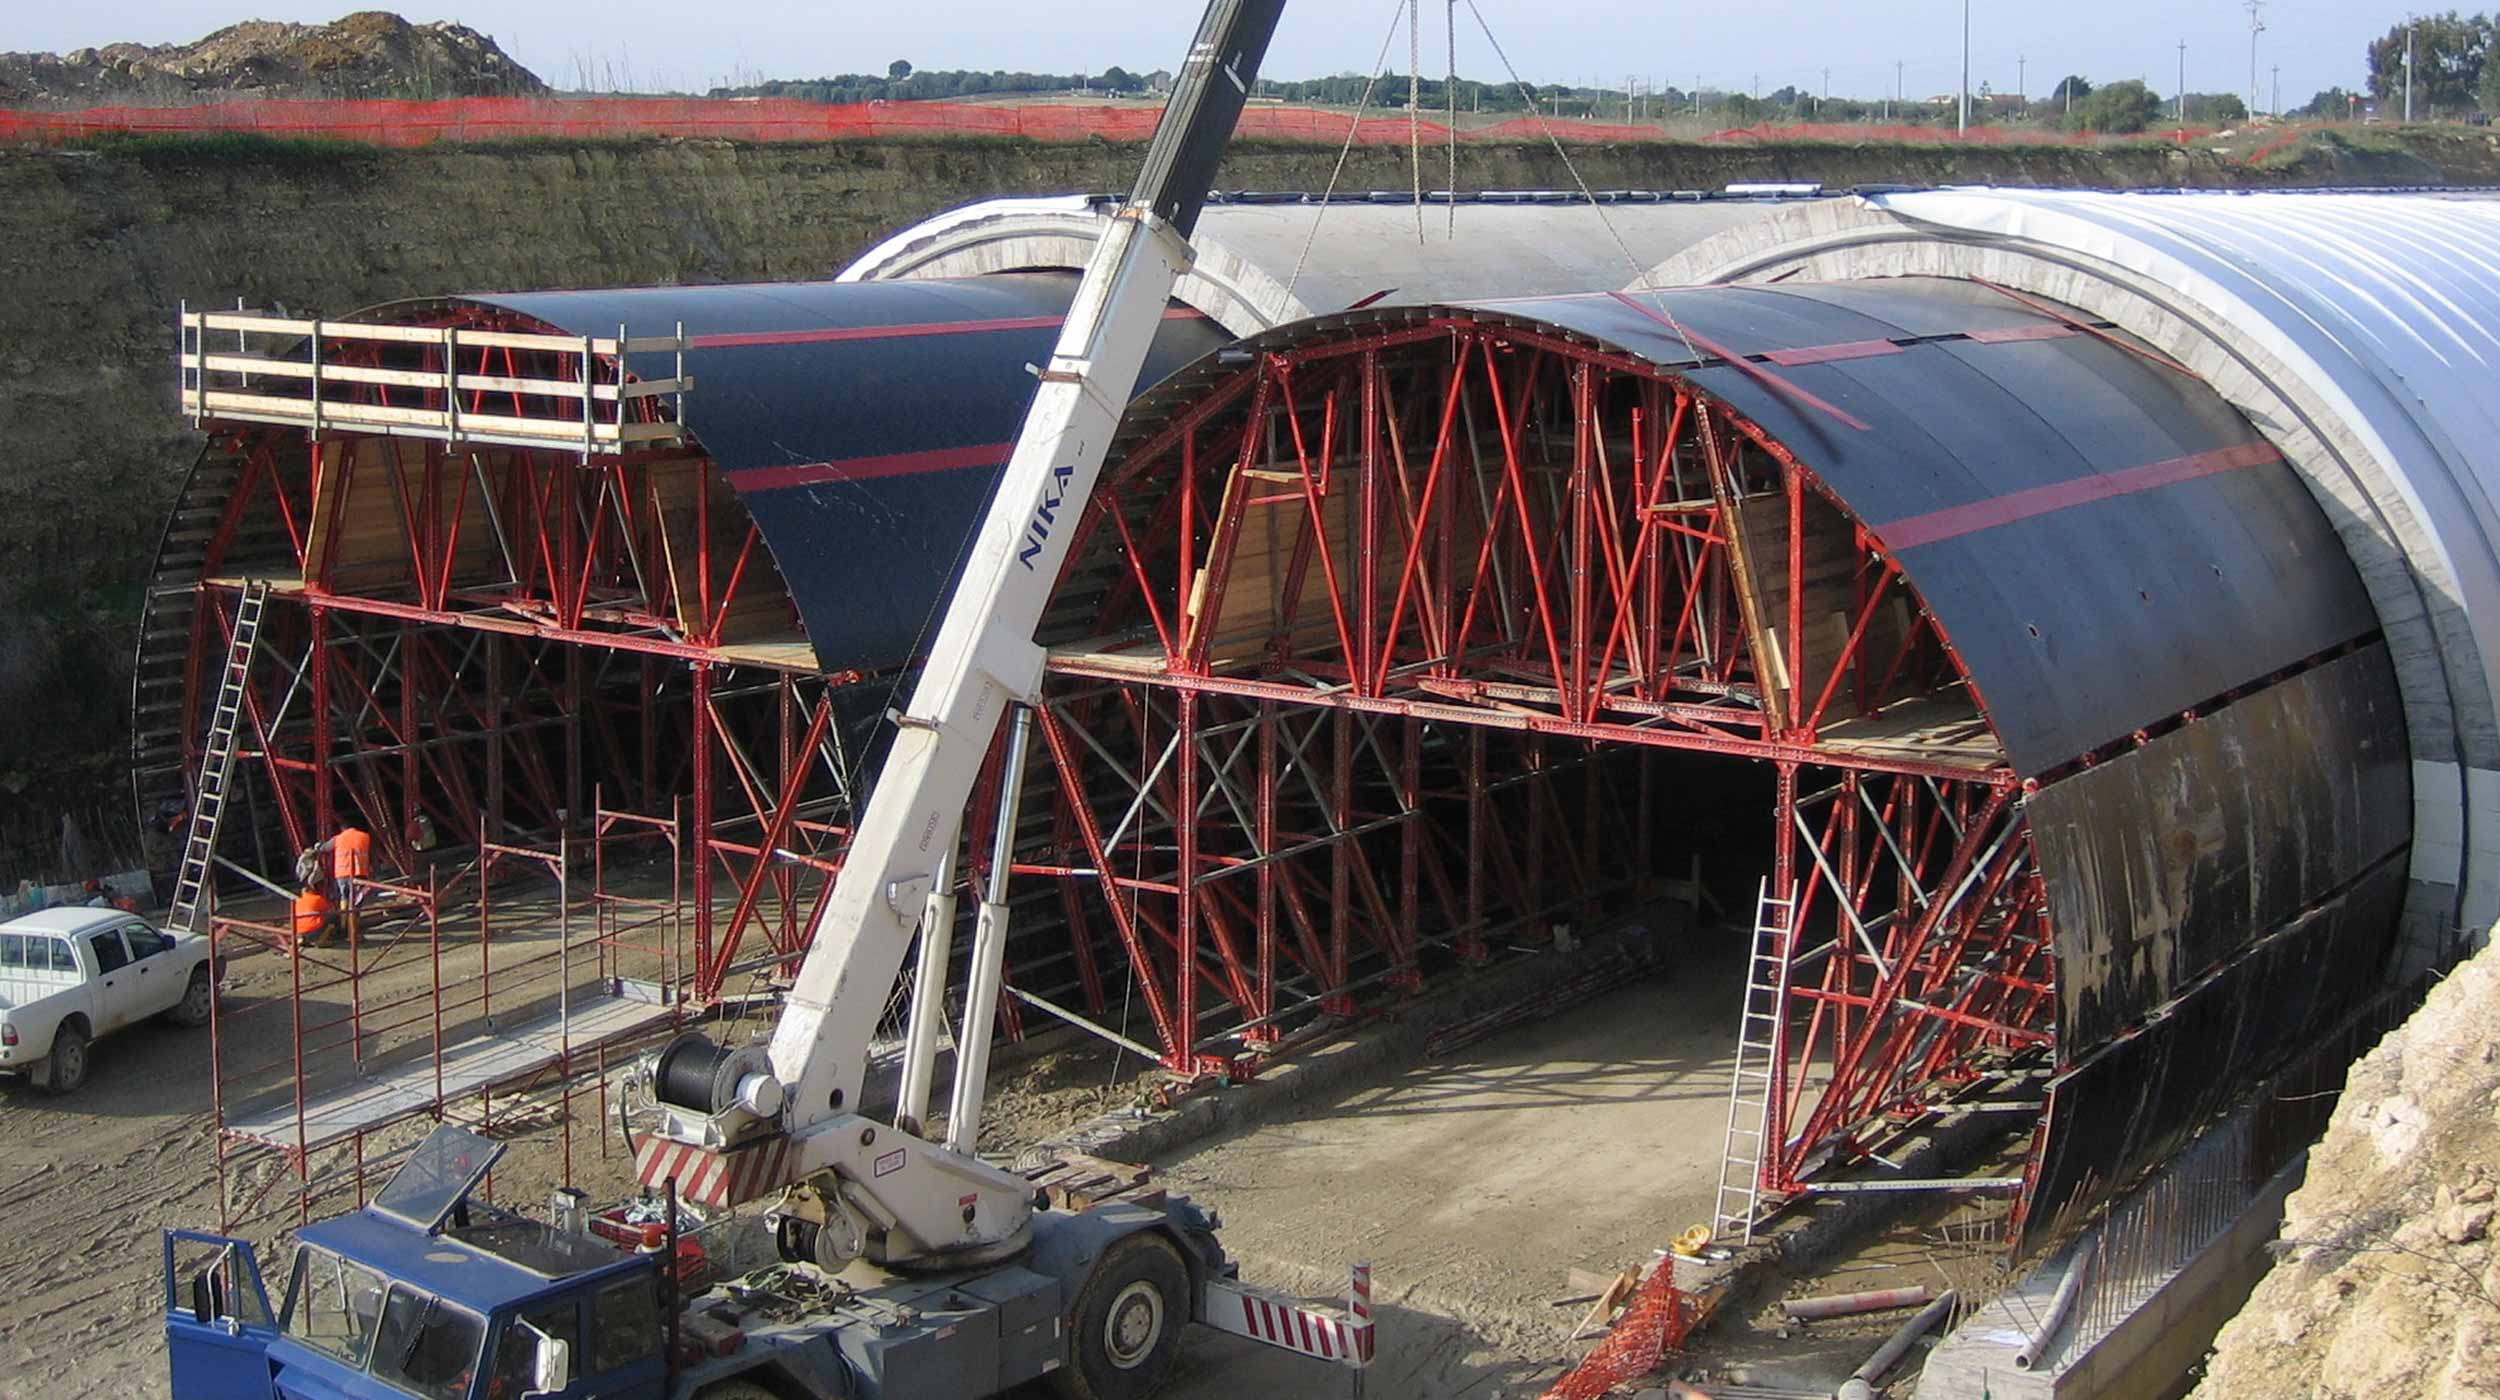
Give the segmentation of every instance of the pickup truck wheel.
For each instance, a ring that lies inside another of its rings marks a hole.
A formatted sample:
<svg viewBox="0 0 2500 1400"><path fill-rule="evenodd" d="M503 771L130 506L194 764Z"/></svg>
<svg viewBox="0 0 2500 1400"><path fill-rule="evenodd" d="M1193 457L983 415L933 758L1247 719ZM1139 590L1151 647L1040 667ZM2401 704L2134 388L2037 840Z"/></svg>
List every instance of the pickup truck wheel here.
<svg viewBox="0 0 2500 1400"><path fill-rule="evenodd" d="M71 1021L56 1028L42 1086L47 1093L63 1095L76 1091L86 1078L88 1067L89 1037L81 1026Z"/></svg>
<svg viewBox="0 0 2500 1400"><path fill-rule="evenodd" d="M1160 1387L1175 1360L1180 1330L1191 1318L1188 1272L1176 1250L1163 1237L1149 1232L1128 1236L1107 1249L1083 1287L1070 1314L1070 1363L1051 1374L1053 1387L1069 1400L1144 1400Z"/></svg>
<svg viewBox="0 0 2500 1400"><path fill-rule="evenodd" d="M180 1002L167 1012L167 1019L176 1026L194 1028L205 1025L210 1020L213 987L209 968L204 965L194 970Z"/></svg>

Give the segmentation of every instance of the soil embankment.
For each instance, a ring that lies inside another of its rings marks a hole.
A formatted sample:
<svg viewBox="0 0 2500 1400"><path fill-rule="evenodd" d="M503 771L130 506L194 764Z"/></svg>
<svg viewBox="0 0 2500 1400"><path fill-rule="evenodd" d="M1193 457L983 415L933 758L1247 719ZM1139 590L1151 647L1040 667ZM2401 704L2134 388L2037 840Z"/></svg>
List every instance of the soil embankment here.
<svg viewBox="0 0 2500 1400"><path fill-rule="evenodd" d="M823 277L889 230L968 200L1010 193L1124 188L1140 154L1131 146L958 142L738 146L682 141L383 150L215 139L130 142L77 151L0 150L0 415L11 445L0 475L0 715L0 795L112 785L120 775L128 657L151 546L197 440L173 410L172 325L178 303L248 304L335 316L384 299L455 291ZM2207 149L1668 144L1574 148L1579 175L1595 188L1715 188L1737 180L2107 186L2500 183L2500 140L2461 131L2272 151L2255 161ZM1546 147L1471 145L1460 150L1461 189L1566 187L1572 176ZM1225 188L1320 189L1338 153L1311 147L1237 147L1221 174ZM1343 188L1407 187L1403 151L1356 151Z"/></svg>
<svg viewBox="0 0 2500 1400"><path fill-rule="evenodd" d="M2398 1395L2433 1400L2492 1400L2500 1395L2500 1257L2493 1238L2500 1180L2500 1050L2492 1036L2500 1017L2500 948L2491 948L2454 970L2410 1019L2354 1065L2326 1135L2311 1151L2304 1184L2287 1200L2276 1263L2237 1318L2222 1331L2195 1400L2343 1400Z"/></svg>

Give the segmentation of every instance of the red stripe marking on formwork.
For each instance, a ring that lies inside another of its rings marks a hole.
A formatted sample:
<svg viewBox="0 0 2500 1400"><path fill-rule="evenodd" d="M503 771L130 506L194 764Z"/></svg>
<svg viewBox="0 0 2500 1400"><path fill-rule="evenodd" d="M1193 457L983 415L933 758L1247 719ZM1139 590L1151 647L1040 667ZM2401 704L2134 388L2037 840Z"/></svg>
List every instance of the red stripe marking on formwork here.
<svg viewBox="0 0 2500 1400"><path fill-rule="evenodd" d="M1872 528L1887 547L1897 551L1954 538L2079 505L2142 492L2190 480L2281 460L2279 452L2268 443L2252 443L2176 458L2113 472L2089 474L2078 478L1880 524Z"/></svg>
<svg viewBox="0 0 2500 1400"><path fill-rule="evenodd" d="M1054 315L967 321L848 327L827 327L802 330L720 333L690 336L687 341L689 349L717 349L913 338L944 335L1058 328L1065 317ZM1203 313L1187 307L1174 307L1166 310L1164 320L1204 319Z"/></svg>
<svg viewBox="0 0 2500 1400"><path fill-rule="evenodd" d="M866 480L1003 465L1012 453L1013 443L995 443L880 456L740 470L727 473L734 486L742 492L780 489L833 482Z"/></svg>
<svg viewBox="0 0 2500 1400"><path fill-rule="evenodd" d="M1786 349L1777 349L1764 352L1764 359L1783 366L1794 366L1875 357L1902 353L1905 347L1887 338Z"/></svg>

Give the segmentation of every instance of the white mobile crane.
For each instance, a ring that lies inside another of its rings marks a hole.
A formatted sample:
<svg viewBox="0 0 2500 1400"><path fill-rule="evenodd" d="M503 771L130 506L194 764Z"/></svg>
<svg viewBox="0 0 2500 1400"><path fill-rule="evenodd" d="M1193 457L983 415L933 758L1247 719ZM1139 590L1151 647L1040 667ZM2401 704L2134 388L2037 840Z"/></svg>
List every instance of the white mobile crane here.
<svg viewBox="0 0 2500 1400"><path fill-rule="evenodd" d="M1130 198L1097 244L1028 416L768 1047L683 1036L635 1068L661 1120L637 1148L637 1174L670 1201L652 1251L621 1254L572 1222L534 1223L469 1198L502 1148L452 1127L439 1127L366 1211L301 1229L281 1308L270 1309L248 1246L222 1237L167 1231L167 1314L174 1394L182 1400L403 1393L445 1400L866 1400L987 1396L1042 1375L1081 1400L1137 1400L1159 1385L1185 1319L1359 1369L1373 1352L1367 1311L1299 1303L1240 1284L1215 1239L1213 1218L1179 1198L1116 1199L1076 1211L1038 1209L1031 1181L975 1157L992 1014L1001 983L1014 809L1045 655L1033 635L1176 281L1192 261L1188 240L1282 10L1284 0L1211 0ZM1009 726L997 847L981 900L946 1142L923 1139L945 986L960 817L1002 724ZM774 1276L679 1297L676 1199L719 1208L763 1200L784 1267ZM859 1111L870 1040L916 932L925 930L895 1121ZM208 1247L207 1266L178 1274L177 1247Z"/></svg>

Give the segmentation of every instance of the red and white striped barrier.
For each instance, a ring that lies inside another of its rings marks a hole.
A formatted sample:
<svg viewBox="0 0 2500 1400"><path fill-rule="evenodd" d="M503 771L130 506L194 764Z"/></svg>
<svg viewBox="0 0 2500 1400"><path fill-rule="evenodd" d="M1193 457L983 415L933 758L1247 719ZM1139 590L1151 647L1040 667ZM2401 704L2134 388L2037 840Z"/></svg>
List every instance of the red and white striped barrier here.
<svg viewBox="0 0 2500 1400"><path fill-rule="evenodd" d="M755 1200L787 1184L788 1138L778 1133L747 1146L719 1152L673 1141L655 1134L644 1137L635 1150L638 1180L657 1192L674 1176L682 1202L723 1209Z"/></svg>
<svg viewBox="0 0 2500 1400"><path fill-rule="evenodd" d="M1374 1325L1370 1314L1368 1265L1357 1266L1347 1309L1309 1302L1230 1279L1211 1278L1206 1281L1201 1321L1217 1330L1281 1349L1358 1369L1370 1366L1374 1353Z"/></svg>

